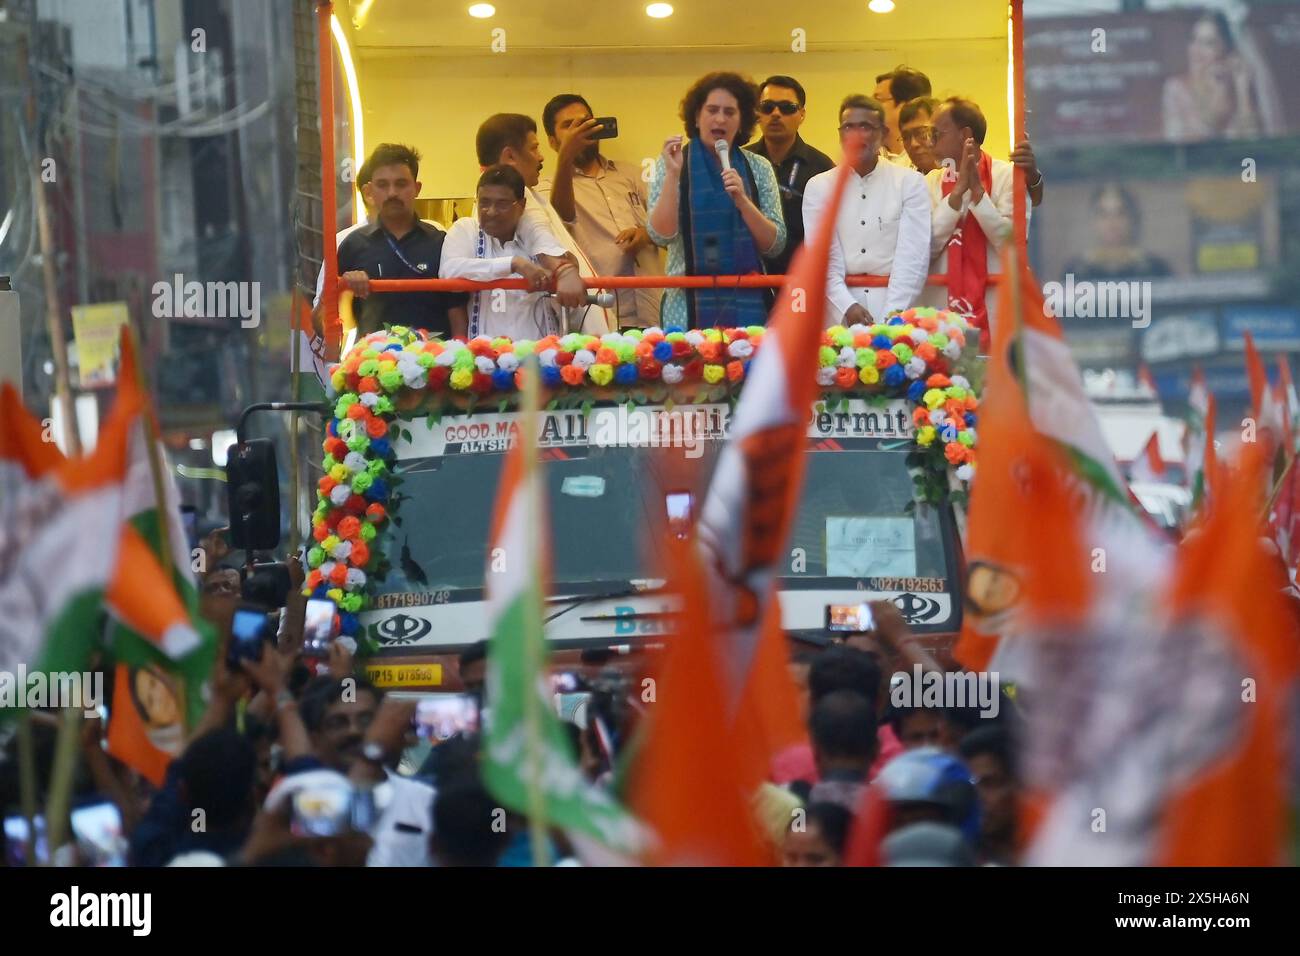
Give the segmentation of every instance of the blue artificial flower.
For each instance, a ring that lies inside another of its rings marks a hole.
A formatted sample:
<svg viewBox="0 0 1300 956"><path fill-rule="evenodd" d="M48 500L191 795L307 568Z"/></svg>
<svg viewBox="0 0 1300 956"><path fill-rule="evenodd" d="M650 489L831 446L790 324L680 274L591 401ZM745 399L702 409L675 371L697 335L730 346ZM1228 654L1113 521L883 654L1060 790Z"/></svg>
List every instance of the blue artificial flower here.
<svg viewBox="0 0 1300 956"><path fill-rule="evenodd" d="M549 387L555 387L561 384L562 380L561 372L559 366L542 366L542 380L543 384Z"/></svg>
<svg viewBox="0 0 1300 956"><path fill-rule="evenodd" d="M871 347L875 349L891 349L894 343L888 336L881 334L872 338L871 343Z"/></svg>
<svg viewBox="0 0 1300 956"><path fill-rule="evenodd" d="M887 319L885 324L891 326L904 325L906 321L898 315L892 315Z"/></svg>
<svg viewBox="0 0 1300 956"><path fill-rule="evenodd" d="M338 437L338 432L337 427L338 423L338 419L331 418L327 426L327 435L331 437Z"/></svg>
<svg viewBox="0 0 1300 956"><path fill-rule="evenodd" d="M906 374L904 368L899 365L893 365L886 370L883 380L886 385L890 387L897 387L902 385L906 380Z"/></svg>
<svg viewBox="0 0 1300 956"><path fill-rule="evenodd" d="M744 373L744 377L748 377L751 364L752 364L752 359L743 359L742 362L742 368Z"/></svg>
<svg viewBox="0 0 1300 956"><path fill-rule="evenodd" d="M657 342L653 349L653 358L660 363L665 363L671 359L673 350L671 343L664 341Z"/></svg>
<svg viewBox="0 0 1300 956"><path fill-rule="evenodd" d="M964 420L968 428L975 428L977 419L975 414L971 412L967 412L964 416Z"/></svg>
<svg viewBox="0 0 1300 956"><path fill-rule="evenodd" d="M330 584L323 582L316 587L311 596L314 599L327 599L327 593Z"/></svg>
<svg viewBox="0 0 1300 956"><path fill-rule="evenodd" d="M684 327L676 325L666 327L665 334L678 333L683 333L687 330Z"/></svg>
<svg viewBox="0 0 1300 956"><path fill-rule="evenodd" d="M907 398L914 402L920 402L927 390L925 383L920 380L915 380L909 387L907 393Z"/></svg>
<svg viewBox="0 0 1300 956"><path fill-rule="evenodd" d="M635 365L628 364L618 366L615 371L614 376L615 382L621 385L630 385L635 384L638 380L638 371Z"/></svg>
<svg viewBox="0 0 1300 956"><path fill-rule="evenodd" d="M391 446L389 440L386 438L374 439L371 442L370 449L372 456L381 459L389 457L391 453Z"/></svg>
<svg viewBox="0 0 1300 956"><path fill-rule="evenodd" d="M373 502L383 502L387 500L389 492L386 483L382 480L375 480L369 489L365 494L366 499Z"/></svg>
<svg viewBox="0 0 1300 956"><path fill-rule="evenodd" d="M340 634L347 636L356 636L360 630L360 625L358 617L354 614L347 612L340 612L339 616L340 620Z"/></svg>
<svg viewBox="0 0 1300 956"><path fill-rule="evenodd" d="M385 347L382 351L403 351L403 345L398 342L393 342Z"/></svg>
<svg viewBox="0 0 1300 956"><path fill-rule="evenodd" d="M496 390L507 391L514 388L514 373L503 369L497 369L491 375L493 386Z"/></svg>

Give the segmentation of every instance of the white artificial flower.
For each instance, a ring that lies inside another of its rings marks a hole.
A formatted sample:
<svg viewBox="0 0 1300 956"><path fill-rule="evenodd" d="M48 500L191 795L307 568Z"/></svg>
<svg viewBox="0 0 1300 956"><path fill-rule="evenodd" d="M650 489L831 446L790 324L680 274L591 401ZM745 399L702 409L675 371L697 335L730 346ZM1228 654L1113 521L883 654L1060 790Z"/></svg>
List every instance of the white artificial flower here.
<svg viewBox="0 0 1300 956"><path fill-rule="evenodd" d="M351 495L351 489L349 485L345 484L339 484L332 489L329 496L331 503L338 507L343 506Z"/></svg>
<svg viewBox="0 0 1300 956"><path fill-rule="evenodd" d="M974 470L971 464L965 463L958 467L955 472L956 477L963 482L969 482L973 476Z"/></svg>
<svg viewBox="0 0 1300 956"><path fill-rule="evenodd" d="M352 473L357 473L365 470L367 466L367 460L360 452L350 451L343 460L342 464Z"/></svg>
<svg viewBox="0 0 1300 956"><path fill-rule="evenodd" d="M823 386L830 386L834 384L836 368L832 367L819 367L816 374L817 384Z"/></svg>
<svg viewBox="0 0 1300 956"><path fill-rule="evenodd" d="M513 351L501 354L497 361L498 368L505 371L512 372L518 369L520 362L518 357Z"/></svg>
<svg viewBox="0 0 1300 956"><path fill-rule="evenodd" d="M921 345L928 341L929 333L923 329L917 328L910 333L910 338L915 345Z"/></svg>
<svg viewBox="0 0 1300 956"><path fill-rule="evenodd" d="M926 372L926 363L924 359L915 356L906 363L905 370L907 377L911 379L918 379Z"/></svg>
<svg viewBox="0 0 1300 956"><path fill-rule="evenodd" d="M930 423L937 428L946 422L948 417L947 412L941 408L930 411Z"/></svg>
<svg viewBox="0 0 1300 956"><path fill-rule="evenodd" d="M372 409L376 406L380 396L374 392L361 393L359 400L365 407Z"/></svg>
<svg viewBox="0 0 1300 956"><path fill-rule="evenodd" d="M475 357L475 365L478 371L489 375L496 370L496 364L492 359L483 355Z"/></svg>
<svg viewBox="0 0 1300 956"><path fill-rule="evenodd" d="M697 348L706 340L704 335L699 330L692 330L685 333L685 341L689 343L693 347Z"/></svg>
<svg viewBox="0 0 1300 956"><path fill-rule="evenodd" d="M754 351L753 343L748 339L737 339L729 344L727 351L730 356L739 359L743 359L752 355Z"/></svg>
<svg viewBox="0 0 1300 956"><path fill-rule="evenodd" d="M684 372L682 367L674 364L664 364L661 375L663 380L666 384L674 385L681 382L684 376Z"/></svg>
<svg viewBox="0 0 1300 956"><path fill-rule="evenodd" d="M455 351L449 348L437 355L434 360L436 365L442 367L448 367L452 366L455 360Z"/></svg>
<svg viewBox="0 0 1300 956"><path fill-rule="evenodd" d="M572 364L585 370L596 363L596 358L594 353L588 349L580 349L575 352Z"/></svg>
<svg viewBox="0 0 1300 956"><path fill-rule="evenodd" d="M841 348L835 365L840 368L857 368L857 356L856 349L849 346Z"/></svg>
<svg viewBox="0 0 1300 956"><path fill-rule="evenodd" d="M349 568L347 574L345 588L350 591L356 591L361 589L365 586L366 580L366 576L365 572L358 568Z"/></svg>
<svg viewBox="0 0 1300 956"><path fill-rule="evenodd" d="M946 357L954 360L960 357L962 350L961 346L957 341L952 340L943 348L942 352Z"/></svg>
<svg viewBox="0 0 1300 956"><path fill-rule="evenodd" d="M848 331L855 335L864 334L870 334L870 327L861 323L855 323L849 327Z"/></svg>
<svg viewBox="0 0 1300 956"><path fill-rule="evenodd" d="M539 360L542 367L554 367L556 364L556 357L559 351L555 348L548 348L540 353Z"/></svg>
<svg viewBox="0 0 1300 956"><path fill-rule="evenodd" d="M953 385L967 389L971 388L969 380L965 376L959 375L954 375L949 379Z"/></svg>
<svg viewBox="0 0 1300 956"><path fill-rule="evenodd" d="M352 544L350 541L342 541L332 549L331 554L337 561L346 561L351 554Z"/></svg>

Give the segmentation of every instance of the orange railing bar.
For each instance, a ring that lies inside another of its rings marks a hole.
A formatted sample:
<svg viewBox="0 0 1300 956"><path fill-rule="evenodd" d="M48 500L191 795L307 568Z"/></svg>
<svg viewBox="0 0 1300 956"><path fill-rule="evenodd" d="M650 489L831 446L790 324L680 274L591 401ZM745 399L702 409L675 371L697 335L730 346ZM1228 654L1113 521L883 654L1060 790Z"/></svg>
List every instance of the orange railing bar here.
<svg viewBox="0 0 1300 956"><path fill-rule="evenodd" d="M785 275L721 275L717 276L651 276L583 277L584 284L591 289L681 288L780 288L785 282ZM527 280L518 277L484 282L464 279L370 279L369 286L373 292L470 292L496 288L527 290ZM846 277L846 284L853 287L884 287L888 285L889 276L853 275ZM947 275L936 274L927 277L927 285L947 286ZM987 278L990 285L996 285L1001 276L991 273ZM339 278L338 289L346 289L346 283Z"/></svg>

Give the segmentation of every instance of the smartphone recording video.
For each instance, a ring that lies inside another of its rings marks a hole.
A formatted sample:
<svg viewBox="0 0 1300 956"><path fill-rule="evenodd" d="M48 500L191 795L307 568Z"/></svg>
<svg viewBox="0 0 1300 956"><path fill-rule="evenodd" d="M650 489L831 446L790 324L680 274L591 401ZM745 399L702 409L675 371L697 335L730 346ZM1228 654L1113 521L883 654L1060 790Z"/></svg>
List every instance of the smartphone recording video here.
<svg viewBox="0 0 1300 956"><path fill-rule="evenodd" d="M231 638L227 655L227 666L234 671L241 670L241 660L257 661L261 659L264 645L269 642L273 642L275 637L275 627L267 612L258 606L241 605L236 609L232 618L231 631Z"/></svg>
<svg viewBox="0 0 1300 956"><path fill-rule="evenodd" d="M469 694L439 694L420 698L414 719L415 731L423 740L442 741L457 735L477 732L480 723L476 698Z"/></svg>
<svg viewBox="0 0 1300 956"><path fill-rule="evenodd" d="M312 598L307 601L304 624L304 636L303 653L307 656L324 658L328 655L329 647L336 636L336 607L332 600Z"/></svg>
<svg viewBox="0 0 1300 956"><path fill-rule="evenodd" d="M874 617L870 607L867 603L841 605L833 604L826 607L826 630L838 633L867 633L875 629Z"/></svg>
<svg viewBox="0 0 1300 956"><path fill-rule="evenodd" d="M611 116L607 117L595 117L596 122L603 127L592 135L594 139L610 139L618 137L618 120L614 117Z"/></svg>
<svg viewBox="0 0 1300 956"><path fill-rule="evenodd" d="M688 491L672 491L665 494L665 502L669 531L675 537L684 541L689 536L693 522L693 494Z"/></svg>

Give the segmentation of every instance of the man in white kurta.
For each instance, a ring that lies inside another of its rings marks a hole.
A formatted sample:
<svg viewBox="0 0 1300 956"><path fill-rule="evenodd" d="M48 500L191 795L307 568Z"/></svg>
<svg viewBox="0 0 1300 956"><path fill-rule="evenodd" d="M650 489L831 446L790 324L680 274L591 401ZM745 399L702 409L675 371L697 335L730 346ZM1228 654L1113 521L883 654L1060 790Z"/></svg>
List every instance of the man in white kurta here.
<svg viewBox="0 0 1300 956"><path fill-rule="evenodd" d="M860 159L853 169L843 195L830 256L827 281L827 325L879 322L891 314L919 304L930 258L930 200L920 173L880 159L880 140L883 134L884 108L868 97L855 95L846 98L840 112L841 142L848 151L851 144L860 145ZM812 178L806 186L803 207L806 241L811 242L824 215L837 171L833 169ZM888 286L875 288L847 286L845 276L858 274L889 275Z"/></svg>
<svg viewBox="0 0 1300 956"><path fill-rule="evenodd" d="M1001 252L1012 239L1014 230L1014 208L1015 168L1012 163L989 157L990 181L987 189L975 174L986 129L984 118L976 105L968 101L952 99L941 104L932 117L935 141L933 148L940 165L927 174L925 179L932 210L931 237L932 273L947 275L949 265L948 247L955 234L972 219L979 225L987 241L987 273L992 276L1001 272ZM924 304L940 308L948 307L948 289L943 286L933 286L926 289ZM990 285L984 295L990 331L995 317L997 295L995 286ZM964 162L972 171L945 196L944 177L954 180L959 177ZM1030 203L1026 201L1026 217L1030 214Z"/></svg>

